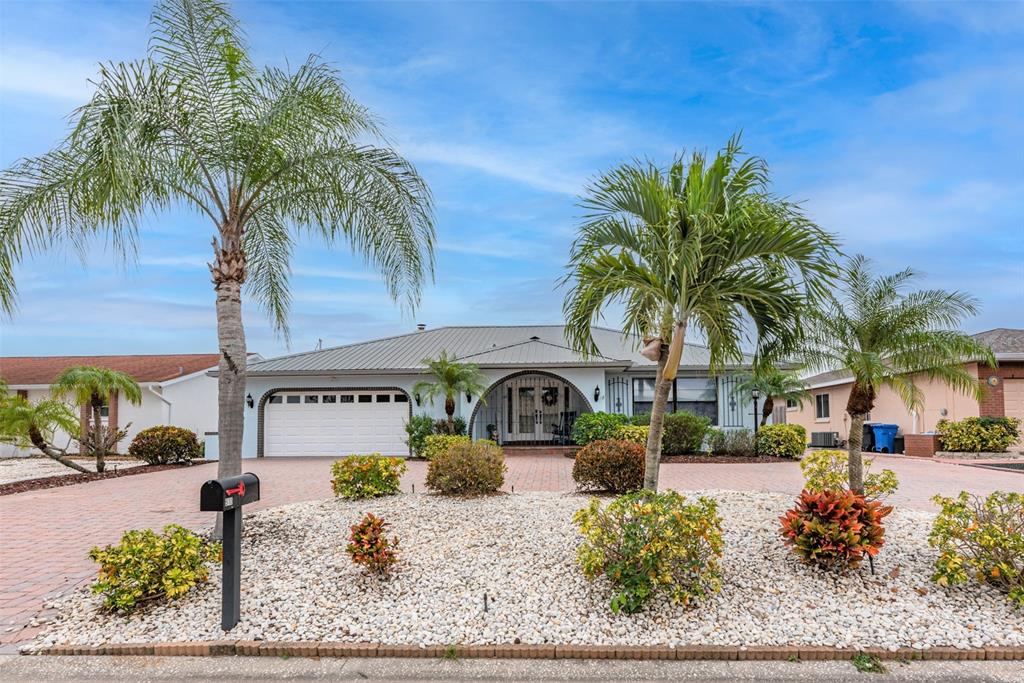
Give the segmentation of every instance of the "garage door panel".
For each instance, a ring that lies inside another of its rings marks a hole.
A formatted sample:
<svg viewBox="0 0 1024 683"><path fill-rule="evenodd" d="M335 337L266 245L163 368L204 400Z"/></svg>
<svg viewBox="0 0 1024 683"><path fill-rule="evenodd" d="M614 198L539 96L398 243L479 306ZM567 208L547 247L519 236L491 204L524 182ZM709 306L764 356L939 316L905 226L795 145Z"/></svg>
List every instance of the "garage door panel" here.
<svg viewBox="0 0 1024 683"><path fill-rule="evenodd" d="M277 395L281 400L272 399L264 408L264 454L268 456L303 456L316 455L337 457L352 454L368 454L376 452L389 455L408 455L404 429L410 410L407 401L396 401L393 391L321 392L315 402L307 402L305 397L313 392L282 392ZM289 403L286 398L291 395L302 396L299 403ZM387 396L386 403L377 396ZM335 397L333 401L323 396Z"/></svg>

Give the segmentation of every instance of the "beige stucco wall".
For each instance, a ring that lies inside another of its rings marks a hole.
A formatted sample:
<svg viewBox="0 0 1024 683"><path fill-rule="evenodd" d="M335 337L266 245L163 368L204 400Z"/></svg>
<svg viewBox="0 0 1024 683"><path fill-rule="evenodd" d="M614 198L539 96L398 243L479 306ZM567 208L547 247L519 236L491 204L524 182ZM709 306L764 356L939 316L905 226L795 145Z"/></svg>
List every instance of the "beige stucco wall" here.
<svg viewBox="0 0 1024 683"><path fill-rule="evenodd" d="M953 421L979 415L979 407L976 399L951 389L941 382L934 382L920 375L914 381L923 394L923 408L916 421L897 394L886 386L880 390L870 417L870 421L900 425L900 434L909 434L933 431L938 421L944 417ZM810 390L811 398L800 408L787 410L787 422L803 425L808 432L836 431L843 439L847 438L849 430L849 417L845 411L852 384L847 383L839 385ZM830 397L830 418L826 420L815 419L815 396L826 392ZM977 364L970 364L967 369L977 378Z"/></svg>

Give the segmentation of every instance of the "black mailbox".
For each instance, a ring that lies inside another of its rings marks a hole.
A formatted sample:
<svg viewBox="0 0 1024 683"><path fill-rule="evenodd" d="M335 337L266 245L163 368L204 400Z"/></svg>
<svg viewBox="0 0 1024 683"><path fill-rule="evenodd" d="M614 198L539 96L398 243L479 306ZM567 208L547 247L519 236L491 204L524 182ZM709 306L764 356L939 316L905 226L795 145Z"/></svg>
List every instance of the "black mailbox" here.
<svg viewBox="0 0 1024 683"><path fill-rule="evenodd" d="M260 500L260 483L257 475L250 473L244 473L240 476L214 480L210 480L203 484L200 495L200 511L224 512L255 501Z"/></svg>
<svg viewBox="0 0 1024 683"><path fill-rule="evenodd" d="M200 510L223 513L223 536L222 591L222 629L228 631L238 623L240 616L241 544L242 528L242 509L243 505L260 500L260 484L258 476L251 473L244 473L240 476L208 481L202 485L200 495Z"/></svg>

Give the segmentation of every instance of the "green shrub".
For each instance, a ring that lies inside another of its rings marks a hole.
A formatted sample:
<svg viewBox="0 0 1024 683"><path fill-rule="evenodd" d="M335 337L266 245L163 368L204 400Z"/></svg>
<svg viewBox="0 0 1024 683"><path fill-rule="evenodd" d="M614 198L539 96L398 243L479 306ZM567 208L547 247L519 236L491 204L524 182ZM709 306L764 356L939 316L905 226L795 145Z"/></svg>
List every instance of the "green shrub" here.
<svg viewBox="0 0 1024 683"><path fill-rule="evenodd" d="M452 446L462 443L471 443L471 437L462 435L435 434L426 437L424 441L424 447L423 456L428 460L432 460L438 456L448 451Z"/></svg>
<svg viewBox="0 0 1024 683"><path fill-rule="evenodd" d="M814 492L846 490L848 483L848 452L839 450L822 449L809 451L800 461L800 467L805 479L804 489ZM869 472L873 460L864 458L863 463L865 497L870 500L883 498L895 492L899 485L896 472L885 468L881 473L875 474Z"/></svg>
<svg viewBox="0 0 1024 683"><path fill-rule="evenodd" d="M859 566L865 555L874 557L884 543L884 528L881 521L893 510L879 502L867 500L862 496L847 490L813 492L805 490L801 493L796 506L781 517L781 532L785 541L803 561L823 569L843 571Z"/></svg>
<svg viewBox="0 0 1024 683"><path fill-rule="evenodd" d="M595 490L622 493L643 488L645 446L625 440L607 440L592 442L579 450L576 454L572 472L572 476L579 490Z"/></svg>
<svg viewBox="0 0 1024 683"><path fill-rule="evenodd" d="M936 429L944 450L960 452L1005 452L1020 436L1020 419L1010 417L970 417L959 421L939 420Z"/></svg>
<svg viewBox="0 0 1024 683"><path fill-rule="evenodd" d="M440 435L452 435L454 436L465 435L467 427L465 420L459 416L455 416L450 427L446 418L442 419L436 420L434 424L434 433Z"/></svg>
<svg viewBox="0 0 1024 683"><path fill-rule="evenodd" d="M649 426L629 425L622 425L615 431L614 439L618 440L622 440L641 445L646 446L649 434Z"/></svg>
<svg viewBox="0 0 1024 683"><path fill-rule="evenodd" d="M1024 493L996 491L984 499L962 491L956 499L937 495L932 500L942 508L929 535L929 544L940 550L932 580L943 586L961 584L973 577L980 582L990 584L1008 593L1010 600L1019 608L1024 609Z"/></svg>
<svg viewBox="0 0 1024 683"><path fill-rule="evenodd" d="M615 438L618 428L628 423L629 419L623 415L614 413L597 412L593 413L585 413L577 417L573 425L571 438L576 445L583 446L595 441Z"/></svg>
<svg viewBox="0 0 1024 683"><path fill-rule="evenodd" d="M379 454L366 456L351 455L332 463L332 487L335 495L348 499L358 499L396 494L400 492L400 480L407 468L405 460L399 457L386 457Z"/></svg>
<svg viewBox="0 0 1024 683"><path fill-rule="evenodd" d="M399 542L398 537L388 538L385 533L390 524L368 512L359 523L351 527L350 540L346 550L354 563L363 567L367 572L380 576L387 576L398 559L397 554Z"/></svg>
<svg viewBox="0 0 1024 683"><path fill-rule="evenodd" d="M429 460L426 481L427 488L436 492L449 495L481 495L498 491L503 484L506 467L502 449L492 442L481 440L474 442L465 441L454 443L446 452L436 455Z"/></svg>
<svg viewBox="0 0 1024 683"><path fill-rule="evenodd" d="M427 415L419 415L412 417L406 425L405 430L408 436L405 442L409 445L411 453L414 457L423 457L424 450L426 445L426 438L434 433L434 419Z"/></svg>
<svg viewBox="0 0 1024 683"><path fill-rule="evenodd" d="M650 413L641 413L632 416L629 419L630 424L638 426L650 426Z"/></svg>
<svg viewBox="0 0 1024 683"><path fill-rule="evenodd" d="M220 544L206 541L191 531L179 525L167 525L159 535L151 529L126 531L117 545L92 548L88 556L100 565L98 580L91 586L93 593L102 594L104 607L109 610L128 613L148 602L162 598L174 599L186 593L193 587L208 580L208 562L220 561Z"/></svg>
<svg viewBox="0 0 1024 683"><path fill-rule="evenodd" d="M771 424L759 428L756 438L757 454L764 456L771 456L783 458L799 458L805 451L807 447L807 440L806 431L803 426L795 424Z"/></svg>
<svg viewBox="0 0 1024 683"><path fill-rule="evenodd" d="M675 412L664 415L664 426L662 442L662 455L682 455L700 452L711 423L709 418L696 415L686 411Z"/></svg>
<svg viewBox="0 0 1024 683"><path fill-rule="evenodd" d="M636 613L652 598L662 592L674 603L690 605L718 591L721 583L719 562L723 549L721 522L714 500L702 497L695 503L687 503L684 497L672 490L659 493L645 489L618 497L602 509L597 498L573 516L583 538L576 554L583 573L590 580L604 574L611 582L615 591L610 605L613 612Z"/></svg>
<svg viewBox="0 0 1024 683"><path fill-rule="evenodd" d="M129 447L129 455L135 458L143 460L152 465L172 464L188 462L203 455L203 448L200 444L195 433L185 428L167 425L150 427L141 431L134 437Z"/></svg>
<svg viewBox="0 0 1024 683"><path fill-rule="evenodd" d="M726 430L715 428L710 428L705 438L705 446L707 451L713 455L749 457L753 457L756 453L754 435L752 431L747 429L734 429Z"/></svg>

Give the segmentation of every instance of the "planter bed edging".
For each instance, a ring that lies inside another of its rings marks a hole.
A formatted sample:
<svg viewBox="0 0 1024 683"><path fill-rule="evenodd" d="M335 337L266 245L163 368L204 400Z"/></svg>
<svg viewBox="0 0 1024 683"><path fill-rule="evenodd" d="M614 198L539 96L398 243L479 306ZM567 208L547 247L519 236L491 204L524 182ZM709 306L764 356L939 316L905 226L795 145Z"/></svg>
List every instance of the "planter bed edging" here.
<svg viewBox="0 0 1024 683"><path fill-rule="evenodd" d="M22 650L24 655L121 656L227 656L325 657L468 658L563 659L783 661L801 660L806 661L846 661L859 651L887 660L922 660L937 661L982 660L991 661L1024 660L1024 646L1012 646L963 649L948 647L886 649L882 648L845 649L807 646L753 646L745 647L723 646L643 646L531 645L527 644L430 646L375 644L371 643L221 640L140 644L110 644L98 646L56 645L36 650Z"/></svg>

